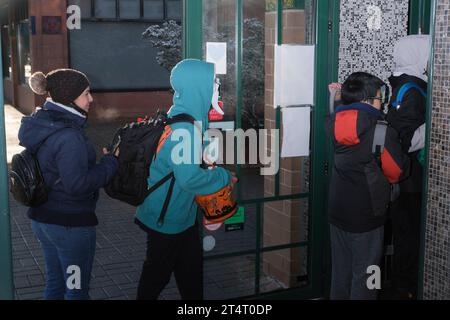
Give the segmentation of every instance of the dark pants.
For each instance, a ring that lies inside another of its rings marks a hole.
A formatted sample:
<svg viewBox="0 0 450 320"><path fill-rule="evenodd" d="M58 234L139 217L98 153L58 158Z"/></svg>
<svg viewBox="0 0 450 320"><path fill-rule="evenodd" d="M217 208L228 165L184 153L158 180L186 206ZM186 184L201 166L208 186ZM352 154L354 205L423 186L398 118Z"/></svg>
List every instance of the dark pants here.
<svg viewBox="0 0 450 320"><path fill-rule="evenodd" d="M379 266L381 261L383 250L384 227L365 233L348 233L332 225L330 226L330 233L332 256L332 279L330 300L376 300L378 292L374 289L369 289L367 285L367 281L373 274L368 274L368 268L372 266Z"/></svg>
<svg viewBox="0 0 450 320"><path fill-rule="evenodd" d="M405 290L415 296L417 292L420 242L421 206L421 193L402 193L397 201L392 204L390 211L392 223L393 240L394 244L393 269L393 283L395 288Z"/></svg>
<svg viewBox="0 0 450 320"><path fill-rule="evenodd" d="M164 234L149 230L148 232L147 255L143 267L138 289L137 300L156 300L170 280L172 273L174 273L177 284L182 300L203 300L203 273L202 250L197 226L194 226L189 229L179 234L172 235Z"/></svg>

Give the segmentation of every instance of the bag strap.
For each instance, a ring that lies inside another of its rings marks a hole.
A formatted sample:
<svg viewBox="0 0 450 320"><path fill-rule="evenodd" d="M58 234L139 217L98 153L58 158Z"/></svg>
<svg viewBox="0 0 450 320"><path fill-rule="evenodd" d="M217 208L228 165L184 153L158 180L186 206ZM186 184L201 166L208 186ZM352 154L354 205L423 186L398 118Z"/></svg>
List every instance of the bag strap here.
<svg viewBox="0 0 450 320"><path fill-rule="evenodd" d="M168 125L176 123L185 122L191 123L194 124L196 120L191 115L187 114L181 114L177 115L167 119L167 123Z"/></svg>
<svg viewBox="0 0 450 320"><path fill-rule="evenodd" d="M192 115L186 114L180 114L170 118L168 118L166 122L166 125L169 125L177 123L184 123L182 122L194 124L201 132L201 129L198 124L196 119L191 116Z"/></svg>
<svg viewBox="0 0 450 320"><path fill-rule="evenodd" d="M164 184L169 180L171 180L169 187L169 189L158 220L158 226L162 226L164 222L165 216L172 196L174 185L176 180L173 172L172 172L166 176L159 181L154 185L147 190L146 197L156 190ZM170 125L172 124L185 122L190 123L196 125L196 120L191 116L187 114L180 114L171 118L167 118L166 125Z"/></svg>
<svg viewBox="0 0 450 320"><path fill-rule="evenodd" d="M158 226L160 227L163 225L165 217L170 201L172 195L175 182L176 179L175 178L172 172L172 176L171 181L167 195L160 214L158 221Z"/></svg>
<svg viewBox="0 0 450 320"><path fill-rule="evenodd" d="M156 184L151 187L149 187L146 193L145 198L164 184L169 180L171 180L171 183L163 206L158 220L158 226L162 226L170 201L173 191L173 189L175 181L175 177L173 172L172 172L157 182Z"/></svg>
<svg viewBox="0 0 450 320"><path fill-rule="evenodd" d="M381 167L381 156L385 148L385 143L388 124L385 120L378 120L376 125L373 142L372 148L372 152L374 155L378 165Z"/></svg>
<svg viewBox="0 0 450 320"><path fill-rule="evenodd" d="M417 84L413 82L408 82L403 85L399 90L396 97L395 101L393 101L391 105L398 110L400 107L405 95L409 90L414 89L418 90L421 95L425 98L427 97L427 93Z"/></svg>
<svg viewBox="0 0 450 320"><path fill-rule="evenodd" d="M173 177L174 179L174 173L172 172L163 178L154 185L151 188L149 185L147 192L146 197L156 190L160 187L170 179Z"/></svg>
<svg viewBox="0 0 450 320"><path fill-rule="evenodd" d="M375 130L373 144L372 149L372 153L373 153L378 166L382 168L381 156L385 148L385 144L386 136L388 125L387 121L383 120L378 120ZM400 193L400 186L397 182L393 184L390 184L391 189L390 196L390 201L393 202L397 199Z"/></svg>

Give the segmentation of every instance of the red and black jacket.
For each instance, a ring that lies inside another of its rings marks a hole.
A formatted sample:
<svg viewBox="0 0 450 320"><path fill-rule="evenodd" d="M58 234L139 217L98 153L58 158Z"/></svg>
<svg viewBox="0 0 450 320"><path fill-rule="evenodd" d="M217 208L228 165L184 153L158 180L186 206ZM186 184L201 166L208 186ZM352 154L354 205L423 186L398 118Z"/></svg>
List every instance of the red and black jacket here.
<svg viewBox="0 0 450 320"><path fill-rule="evenodd" d="M381 112L368 104L362 103L355 103L350 105L340 106L332 117L330 131L334 148L334 162L330 184L329 199L329 223L345 231L355 233L362 233L371 231L382 226L385 222L387 209L390 199L390 184L397 183L409 173L409 157L403 153L398 134L391 126L387 128L385 147L381 155L381 168L378 164L372 151L374 135L377 121L381 119Z"/></svg>

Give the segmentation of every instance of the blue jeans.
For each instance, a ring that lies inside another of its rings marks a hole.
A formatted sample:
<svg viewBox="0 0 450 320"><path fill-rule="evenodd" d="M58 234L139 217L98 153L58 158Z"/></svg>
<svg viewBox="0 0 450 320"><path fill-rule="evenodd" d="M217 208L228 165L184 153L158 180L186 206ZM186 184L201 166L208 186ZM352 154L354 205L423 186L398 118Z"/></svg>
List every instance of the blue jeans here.
<svg viewBox="0 0 450 320"><path fill-rule="evenodd" d="M367 286L367 281L370 275L367 273L370 266L379 266L383 255L384 226L366 233L350 233L331 225L330 231L332 258L332 278L330 300L376 300L378 294L377 290L370 290Z"/></svg>
<svg viewBox="0 0 450 320"><path fill-rule="evenodd" d="M46 264L46 285L44 296L46 300L85 300L89 300L89 285L95 251L96 239L96 231L95 227L69 227L40 223L32 220L32 228L36 236L40 242L43 250Z"/></svg>

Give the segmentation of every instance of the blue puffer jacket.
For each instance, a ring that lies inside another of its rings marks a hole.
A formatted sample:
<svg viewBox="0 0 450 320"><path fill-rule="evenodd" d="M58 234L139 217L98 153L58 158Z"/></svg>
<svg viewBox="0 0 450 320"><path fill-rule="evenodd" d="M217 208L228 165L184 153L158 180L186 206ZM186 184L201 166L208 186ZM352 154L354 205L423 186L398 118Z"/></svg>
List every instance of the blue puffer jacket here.
<svg viewBox="0 0 450 320"><path fill-rule="evenodd" d="M66 226L92 226L98 223L95 213L96 203L98 199L99 189L105 186L116 172L118 165L117 159L111 155L104 156L98 165L96 162L96 154L84 131L86 120L82 115L73 113L53 102L47 101L41 109L30 116L23 117L19 133L20 144L32 152L38 151L37 156L46 184L51 187L48 201L41 206L29 209L28 214L31 219L44 223Z"/></svg>

